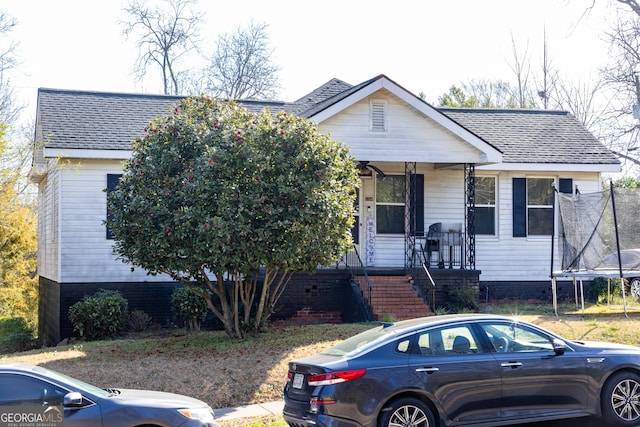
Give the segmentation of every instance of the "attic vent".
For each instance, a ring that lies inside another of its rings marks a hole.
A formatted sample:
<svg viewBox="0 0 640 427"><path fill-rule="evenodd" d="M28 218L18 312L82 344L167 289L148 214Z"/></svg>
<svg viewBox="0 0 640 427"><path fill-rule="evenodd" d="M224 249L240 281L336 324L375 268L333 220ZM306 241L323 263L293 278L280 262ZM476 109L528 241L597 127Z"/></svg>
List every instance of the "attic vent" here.
<svg viewBox="0 0 640 427"><path fill-rule="evenodd" d="M386 131L386 102L382 101L372 101L371 104L370 115L371 113L371 131Z"/></svg>

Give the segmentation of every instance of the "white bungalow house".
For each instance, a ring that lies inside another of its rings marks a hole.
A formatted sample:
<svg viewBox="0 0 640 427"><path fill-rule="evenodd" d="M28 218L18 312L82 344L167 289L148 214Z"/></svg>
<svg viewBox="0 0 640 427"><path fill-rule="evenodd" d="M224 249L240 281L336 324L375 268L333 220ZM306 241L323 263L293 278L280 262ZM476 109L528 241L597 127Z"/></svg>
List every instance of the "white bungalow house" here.
<svg viewBox="0 0 640 427"><path fill-rule="evenodd" d="M437 284L466 283L492 297L544 298L550 291L551 242L554 228L553 187L563 192L594 192L600 189L602 173L619 171L619 160L565 111L437 109L382 74L355 86L333 79L293 103L242 101L249 109L284 110L313 120L334 139L347 144L358 163L362 179L354 212L358 220L353 233L356 251L369 277L400 274L427 300L427 288L409 277L427 269ZM143 134L146 124L179 102L181 97L39 89L37 102L36 147L31 178L39 187L39 230L38 271L40 283L40 335L48 344L73 334L67 316L68 308L81 297L102 288L122 290L132 307L146 310L160 324L170 321L167 299L176 285L167 277L149 275L118 260L112 252L112 238L104 224L107 210L105 190L116 184L124 160L131 156L130 141ZM319 310L337 309L355 316L358 297L350 297L352 282L343 267L359 264L353 253L335 265L293 281L280 309L289 315L304 307ZM365 285L364 303L374 305Z"/></svg>

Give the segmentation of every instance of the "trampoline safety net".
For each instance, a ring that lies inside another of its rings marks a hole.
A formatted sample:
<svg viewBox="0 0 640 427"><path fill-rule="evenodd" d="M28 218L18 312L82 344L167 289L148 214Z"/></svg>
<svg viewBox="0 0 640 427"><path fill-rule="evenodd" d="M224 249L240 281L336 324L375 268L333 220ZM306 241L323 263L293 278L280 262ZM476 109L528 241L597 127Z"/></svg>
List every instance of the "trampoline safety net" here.
<svg viewBox="0 0 640 427"><path fill-rule="evenodd" d="M581 273L613 277L631 277L640 275L640 189L624 188L615 188L596 193L574 195L558 193L559 226L558 235L558 247L563 273Z"/></svg>

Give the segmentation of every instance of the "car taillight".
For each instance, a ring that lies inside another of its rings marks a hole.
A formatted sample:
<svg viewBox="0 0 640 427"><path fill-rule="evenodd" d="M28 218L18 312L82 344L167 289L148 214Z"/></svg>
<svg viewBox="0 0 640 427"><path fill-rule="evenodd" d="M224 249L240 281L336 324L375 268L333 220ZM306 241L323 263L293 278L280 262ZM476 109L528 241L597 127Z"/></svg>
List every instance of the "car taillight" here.
<svg viewBox="0 0 640 427"><path fill-rule="evenodd" d="M360 369L356 370L342 371L337 372L333 372L311 375L307 379L308 385L313 386L320 386L336 384L357 379L362 377L366 373L366 369Z"/></svg>

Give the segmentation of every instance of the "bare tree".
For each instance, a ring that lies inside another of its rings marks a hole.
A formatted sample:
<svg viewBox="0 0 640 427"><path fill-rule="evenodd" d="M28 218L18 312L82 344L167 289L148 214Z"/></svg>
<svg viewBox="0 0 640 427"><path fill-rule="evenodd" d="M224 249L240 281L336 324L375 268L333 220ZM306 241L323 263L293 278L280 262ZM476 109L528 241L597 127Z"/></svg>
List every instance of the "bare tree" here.
<svg viewBox="0 0 640 427"><path fill-rule="evenodd" d="M198 36L198 28L202 15L194 12L192 6L196 4L197 0L162 0L164 7L158 6L153 10L140 0L132 0L124 10L129 15L129 20L120 22L125 26L124 34L128 39L135 34L138 38L139 57L135 68L139 79L143 78L151 64L159 67L162 77L164 93L177 95L180 91L177 65L180 59L190 52L196 49Z"/></svg>
<svg viewBox="0 0 640 427"><path fill-rule="evenodd" d="M617 0L618 2L631 8L631 9L636 15L640 16L640 2L639 4L637 0Z"/></svg>
<svg viewBox="0 0 640 427"><path fill-rule="evenodd" d="M536 104L531 87L530 80L531 76L528 55L528 42L523 55L519 55L516 43L512 34L511 38L512 42L513 61L510 66L516 78L515 91L514 96L517 103L517 108L535 108Z"/></svg>
<svg viewBox="0 0 640 427"><path fill-rule="evenodd" d="M222 34L218 40L216 50L210 60L209 65L205 70L205 91L215 96L225 97L231 99L254 99L258 98L269 99L275 96L279 87L277 74L280 68L272 63L273 50L270 46L266 23L256 23L252 22L245 28L239 28L233 33Z"/></svg>
<svg viewBox="0 0 640 427"><path fill-rule="evenodd" d="M0 12L0 122L9 125L13 125L18 121L19 117L25 106L17 101L17 97L14 90L10 85L9 72L18 65L17 53L18 43L8 38L11 32L17 24L16 19L1 11Z"/></svg>
<svg viewBox="0 0 640 427"><path fill-rule="evenodd" d="M601 69L601 75L612 95L612 99L607 124L605 129L609 147L622 159L632 162L635 166L640 166L636 151L639 147L638 140L638 115L633 112L634 106L640 104L637 69L640 62L640 17L631 15L631 19L619 19L607 34L610 44L610 63ZM636 2L626 2L618 0L622 3L631 5Z"/></svg>

